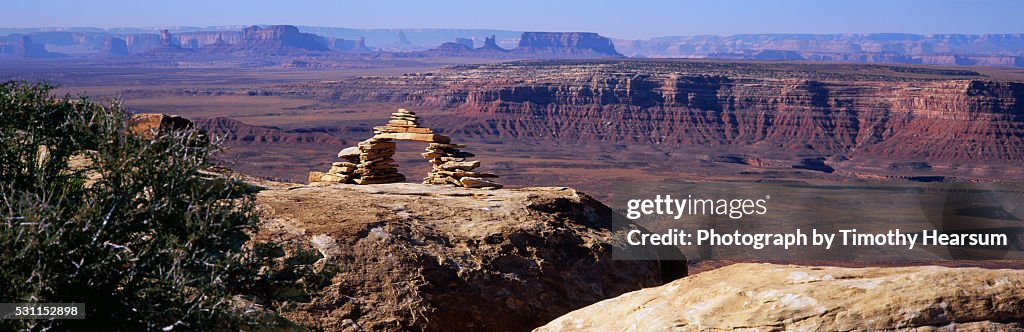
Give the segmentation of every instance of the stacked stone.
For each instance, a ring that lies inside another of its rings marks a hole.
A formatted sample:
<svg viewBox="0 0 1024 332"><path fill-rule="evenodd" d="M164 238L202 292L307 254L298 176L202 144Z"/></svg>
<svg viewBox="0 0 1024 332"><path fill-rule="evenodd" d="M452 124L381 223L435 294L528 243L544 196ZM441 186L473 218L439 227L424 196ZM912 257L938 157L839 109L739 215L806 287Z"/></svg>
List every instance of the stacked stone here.
<svg viewBox="0 0 1024 332"><path fill-rule="evenodd" d="M324 182L347 183L353 183L358 176L355 172L360 162L360 151L358 147L350 147L340 151L338 157L344 161L333 162L330 170L326 173L320 172L311 172L309 178L309 182Z"/></svg>
<svg viewBox="0 0 1024 332"><path fill-rule="evenodd" d="M486 179L498 177L493 174L473 171L480 166L480 161L467 161L466 158L475 155L459 150L465 145L451 144L450 137L434 133L430 128L420 127L418 116L413 112L404 109L400 109L391 116L387 125L374 127L374 136L355 147L346 148L337 155L345 161L333 163L328 173L310 172L309 182L329 182L367 184L376 184L400 182L405 181L405 176L399 173L393 157L395 153L395 140L408 140L428 142L429 144L422 156L429 159L433 167L422 183L439 185L450 184L470 188L501 188L500 184Z"/></svg>
<svg viewBox="0 0 1024 332"><path fill-rule="evenodd" d="M420 127L418 117L414 112L403 109L399 109L398 111L392 114L387 125L374 127L375 133L378 135L384 133L410 133L431 134L433 131L429 128Z"/></svg>
<svg viewBox="0 0 1024 332"><path fill-rule="evenodd" d="M358 144L360 152L359 159L359 163L355 172L358 176L354 182L358 184L375 184L400 182L405 180L405 176L398 172L393 156L395 152L396 144L392 139L386 138L378 138L376 136Z"/></svg>
<svg viewBox="0 0 1024 332"><path fill-rule="evenodd" d="M471 153L460 151L466 145L441 143L430 143L422 156L431 159L432 169L424 180L424 184L453 184L459 186L471 188L501 188L500 184L484 179L499 177L494 174L472 171L480 166L480 161L467 161L466 157L474 157Z"/></svg>

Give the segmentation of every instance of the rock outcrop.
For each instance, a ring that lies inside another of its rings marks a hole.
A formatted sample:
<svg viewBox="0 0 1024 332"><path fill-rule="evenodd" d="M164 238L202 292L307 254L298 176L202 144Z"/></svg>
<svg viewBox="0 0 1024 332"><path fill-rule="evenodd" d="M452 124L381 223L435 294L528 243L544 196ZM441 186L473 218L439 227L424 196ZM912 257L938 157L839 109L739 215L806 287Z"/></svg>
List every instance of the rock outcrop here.
<svg viewBox="0 0 1024 332"><path fill-rule="evenodd" d="M141 114L133 114L128 122L128 129L130 133L146 139L151 139L162 133L178 130L183 130L195 128L194 122L180 116L151 113L143 113Z"/></svg>
<svg viewBox="0 0 1024 332"><path fill-rule="evenodd" d="M496 42L496 36L492 35L491 37L486 37L483 45L476 50L482 51L497 52L503 53L510 51L499 46Z"/></svg>
<svg viewBox="0 0 1024 332"><path fill-rule="evenodd" d="M197 31L193 32L173 33L173 37L179 45L186 48L195 49L217 48L224 47L241 43L243 38L243 33L240 31Z"/></svg>
<svg viewBox="0 0 1024 332"><path fill-rule="evenodd" d="M397 52L402 52L415 51L424 49L424 48L411 42L406 35L404 31L399 30L396 35L394 41L389 45L383 48L388 51Z"/></svg>
<svg viewBox="0 0 1024 332"><path fill-rule="evenodd" d="M305 186L283 184L257 194L257 204L265 213L255 242L271 242L287 249L276 253L281 268L266 270L281 282L258 301L294 322L319 330L409 331L526 331L582 306L627 292L661 284L663 271L669 279L685 274L685 264L612 260L611 210L588 196L569 188L533 188L480 191L458 188L404 183L377 185L322 184Z"/></svg>
<svg viewBox="0 0 1024 332"><path fill-rule="evenodd" d="M287 25L273 25L265 27L253 26L243 29L242 34L242 39L238 45L233 46L233 51L254 51L258 52L279 51L328 51L329 49L325 44L323 39L317 35L300 32L295 26Z"/></svg>
<svg viewBox="0 0 1024 332"><path fill-rule="evenodd" d="M136 48L145 48L145 52L139 52L141 55L154 57L177 56L185 56L194 54L192 49L183 48L180 40L168 30L160 30L158 40L155 45L139 46ZM136 41L132 39L125 40L129 45L130 50L134 47L130 46L136 42ZM148 38L144 38L138 42L154 42Z"/></svg>
<svg viewBox="0 0 1024 332"><path fill-rule="evenodd" d="M0 39L0 57L33 59L52 58L62 57L62 54L47 51L44 44L35 43L30 35L11 35L8 42L5 42Z"/></svg>
<svg viewBox="0 0 1024 332"><path fill-rule="evenodd" d="M104 54L113 55L128 55L129 52L126 41L123 39L115 37L110 37L105 40L102 48L100 52Z"/></svg>
<svg viewBox="0 0 1024 332"><path fill-rule="evenodd" d="M171 33L165 29L160 31L160 36L159 47L166 48L181 47L181 42L177 39L172 37Z"/></svg>
<svg viewBox="0 0 1024 332"><path fill-rule="evenodd" d="M338 51L358 53L368 53L373 51L365 45L365 38L361 37L355 40L350 40L339 38L332 37L327 39L327 45L332 49Z"/></svg>
<svg viewBox="0 0 1024 332"><path fill-rule="evenodd" d="M474 43L472 39L459 37L455 39L455 43L464 45L467 47L472 49L474 47Z"/></svg>
<svg viewBox="0 0 1024 332"><path fill-rule="evenodd" d="M471 47L473 46L468 46L464 43L457 42L446 42L442 44L435 48L431 49L426 52L432 55L441 56L464 56L476 54L476 50ZM470 39L470 45L473 43Z"/></svg>
<svg viewBox="0 0 1024 332"><path fill-rule="evenodd" d="M629 293L585 307L555 320L535 331L697 331L720 330L771 331L929 331L934 330L999 331L1024 329L1024 289L1018 286L1024 283L1024 271L934 267L874 268L803 267L763 264L738 264L688 277L657 287Z"/></svg>
<svg viewBox="0 0 1024 332"><path fill-rule="evenodd" d="M517 59L574 59L623 57L615 49L610 40L595 33L571 32L523 32L518 47L511 50L504 49L496 44L494 36L486 38L482 47L474 49L471 40L459 38L454 42L446 42L436 48L414 54L429 56L456 56Z"/></svg>
<svg viewBox="0 0 1024 332"><path fill-rule="evenodd" d="M274 127L259 126L249 125L234 119L223 117L199 119L193 120L196 126L210 135L218 139L235 146L240 145L256 144L267 145L267 144L288 146L303 145L311 145L315 146L326 145L345 145L346 141L331 133L324 130L309 129L303 130L285 130Z"/></svg>
<svg viewBox="0 0 1024 332"><path fill-rule="evenodd" d="M518 45L512 52L539 55L546 55L554 57L577 58L622 57L616 50L611 40L596 33L580 32L523 32Z"/></svg>

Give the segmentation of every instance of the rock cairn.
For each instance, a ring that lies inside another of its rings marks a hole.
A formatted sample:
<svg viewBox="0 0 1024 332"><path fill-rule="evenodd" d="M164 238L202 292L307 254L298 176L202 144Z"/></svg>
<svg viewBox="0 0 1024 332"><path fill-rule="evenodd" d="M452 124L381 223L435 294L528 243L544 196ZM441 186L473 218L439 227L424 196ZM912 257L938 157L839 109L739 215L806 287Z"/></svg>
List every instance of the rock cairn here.
<svg viewBox="0 0 1024 332"><path fill-rule="evenodd" d="M418 117L414 112L403 109L399 109L397 112L393 113L387 125L374 127L375 135L379 135L385 133L409 133L432 134L433 132L431 128L420 127Z"/></svg>
<svg viewBox="0 0 1024 332"><path fill-rule="evenodd" d="M354 180L358 177L355 172L361 162L360 157L361 151L359 147L350 147L340 151L337 156L344 161L333 162L331 168L327 173L319 172L311 172L309 176L309 182L325 182L348 183L354 183Z"/></svg>
<svg viewBox="0 0 1024 332"><path fill-rule="evenodd" d="M400 182L405 180L405 176L401 174L397 171L397 164L394 164L395 160L392 158L395 152L396 146L392 139L386 138L379 138L375 136L358 144L360 152L359 158L360 162L355 172L360 176L353 181L358 184L372 184Z"/></svg>
<svg viewBox="0 0 1024 332"><path fill-rule="evenodd" d="M475 156L474 154L460 151L465 145L458 144L430 143L425 152L421 154L423 157L431 159L432 169L424 180L424 184L452 184L469 188L500 187L501 185L483 178L498 178L495 174L472 171L480 166L480 161L467 161L466 158Z"/></svg>
<svg viewBox="0 0 1024 332"><path fill-rule="evenodd" d="M405 180L405 176L398 172L393 158L396 146L394 140L410 140L428 142L429 144L422 156L430 160L432 169L424 180L424 184L444 185L449 184L470 188L500 188L502 185L487 179L499 177L494 174L472 171L480 166L480 161L467 161L466 158L475 156L471 153L460 151L465 145L451 143L450 137L433 133L432 129L420 126L418 116L413 112L401 108L391 116L387 125L374 127L374 137L359 143L356 147L344 148L338 155L343 161L333 163L329 172L310 172L309 182L328 182L366 184L375 184L401 182Z"/></svg>

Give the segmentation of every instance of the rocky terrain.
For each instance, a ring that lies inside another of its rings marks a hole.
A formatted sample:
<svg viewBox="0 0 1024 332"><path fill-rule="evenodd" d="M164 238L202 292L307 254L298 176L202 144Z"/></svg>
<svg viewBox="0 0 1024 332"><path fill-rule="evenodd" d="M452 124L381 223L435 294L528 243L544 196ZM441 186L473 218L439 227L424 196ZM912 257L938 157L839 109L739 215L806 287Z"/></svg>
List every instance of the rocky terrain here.
<svg viewBox="0 0 1024 332"><path fill-rule="evenodd" d="M280 144L284 145L305 144L338 145L344 145L347 141L331 133L324 131L300 130L284 130L272 127L253 126L228 118L218 117L207 119L198 119L194 121L197 127L201 128L212 136L229 145L237 145L254 144L267 145Z"/></svg>
<svg viewBox="0 0 1024 332"><path fill-rule="evenodd" d="M931 330L998 331L1024 329L1024 293L1019 290L1024 274L1018 270L926 266L854 268L743 263L730 265L686 277L685 261L619 261L610 259L616 245L610 223L610 208L571 188L536 188L481 190L405 183L376 185L319 184L302 185L255 181L266 188L256 195L264 219L251 244L265 247L272 261L263 271L276 280L255 301L294 323L316 329L352 331L477 331L598 331L727 330L778 331Z"/></svg>
<svg viewBox="0 0 1024 332"><path fill-rule="evenodd" d="M231 93L310 98L334 104L387 103L444 110L431 119L431 125L449 135L495 141L572 142L658 146L713 163L729 163L778 168L796 168L853 177L917 179L937 182L948 178L1002 180L1021 176L1020 164L1024 159L1024 85L1020 81L993 79L977 72L955 69L866 65L746 63L682 60L608 60L604 61L532 61L487 65L456 66L429 73L396 77L363 77L344 81L281 85L239 90Z"/></svg>
<svg viewBox="0 0 1024 332"><path fill-rule="evenodd" d="M914 267L902 268L848 268L789 266L765 264L737 264L674 281L665 285L629 293L591 305L554 320L535 331L696 331L719 330L778 331L1005 331L1024 329L1024 292L1017 286L1024 282L1024 272L1017 270L991 270L975 268Z"/></svg>
<svg viewBox="0 0 1024 332"><path fill-rule="evenodd" d="M408 330L447 331L464 330L527 331L574 309L627 292L659 284L686 275L685 262L612 261L612 247L611 210L599 202L570 188L537 188L482 190L415 184L351 185L338 184L296 185L263 182L269 189L258 192L257 203L266 215L253 241L283 248L270 251L277 264L265 271L281 282L259 301L293 321L309 327L327 330L403 331Z"/></svg>

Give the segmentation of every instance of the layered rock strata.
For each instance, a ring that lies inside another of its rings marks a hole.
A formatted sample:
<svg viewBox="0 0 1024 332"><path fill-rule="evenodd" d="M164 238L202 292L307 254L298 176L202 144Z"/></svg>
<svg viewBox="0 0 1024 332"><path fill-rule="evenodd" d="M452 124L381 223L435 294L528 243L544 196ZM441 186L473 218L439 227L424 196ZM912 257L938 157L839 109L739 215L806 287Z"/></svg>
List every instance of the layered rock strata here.
<svg viewBox="0 0 1024 332"><path fill-rule="evenodd" d="M972 179L1004 179L1015 175L1013 166L1024 161L1024 82L995 78L962 69L844 64L805 64L660 60L625 60L621 61L529 61L491 65L468 65L443 69L423 75L397 77L367 77L340 82L278 86L272 90L282 95L302 95L346 103L365 102L403 103L451 111L436 120L439 127L447 128L445 134L499 141L591 142L704 149L709 159L724 151L786 161L794 166L803 158L824 158L832 169L841 174L909 175L886 171L892 163L923 162L933 166L931 174Z"/></svg>

